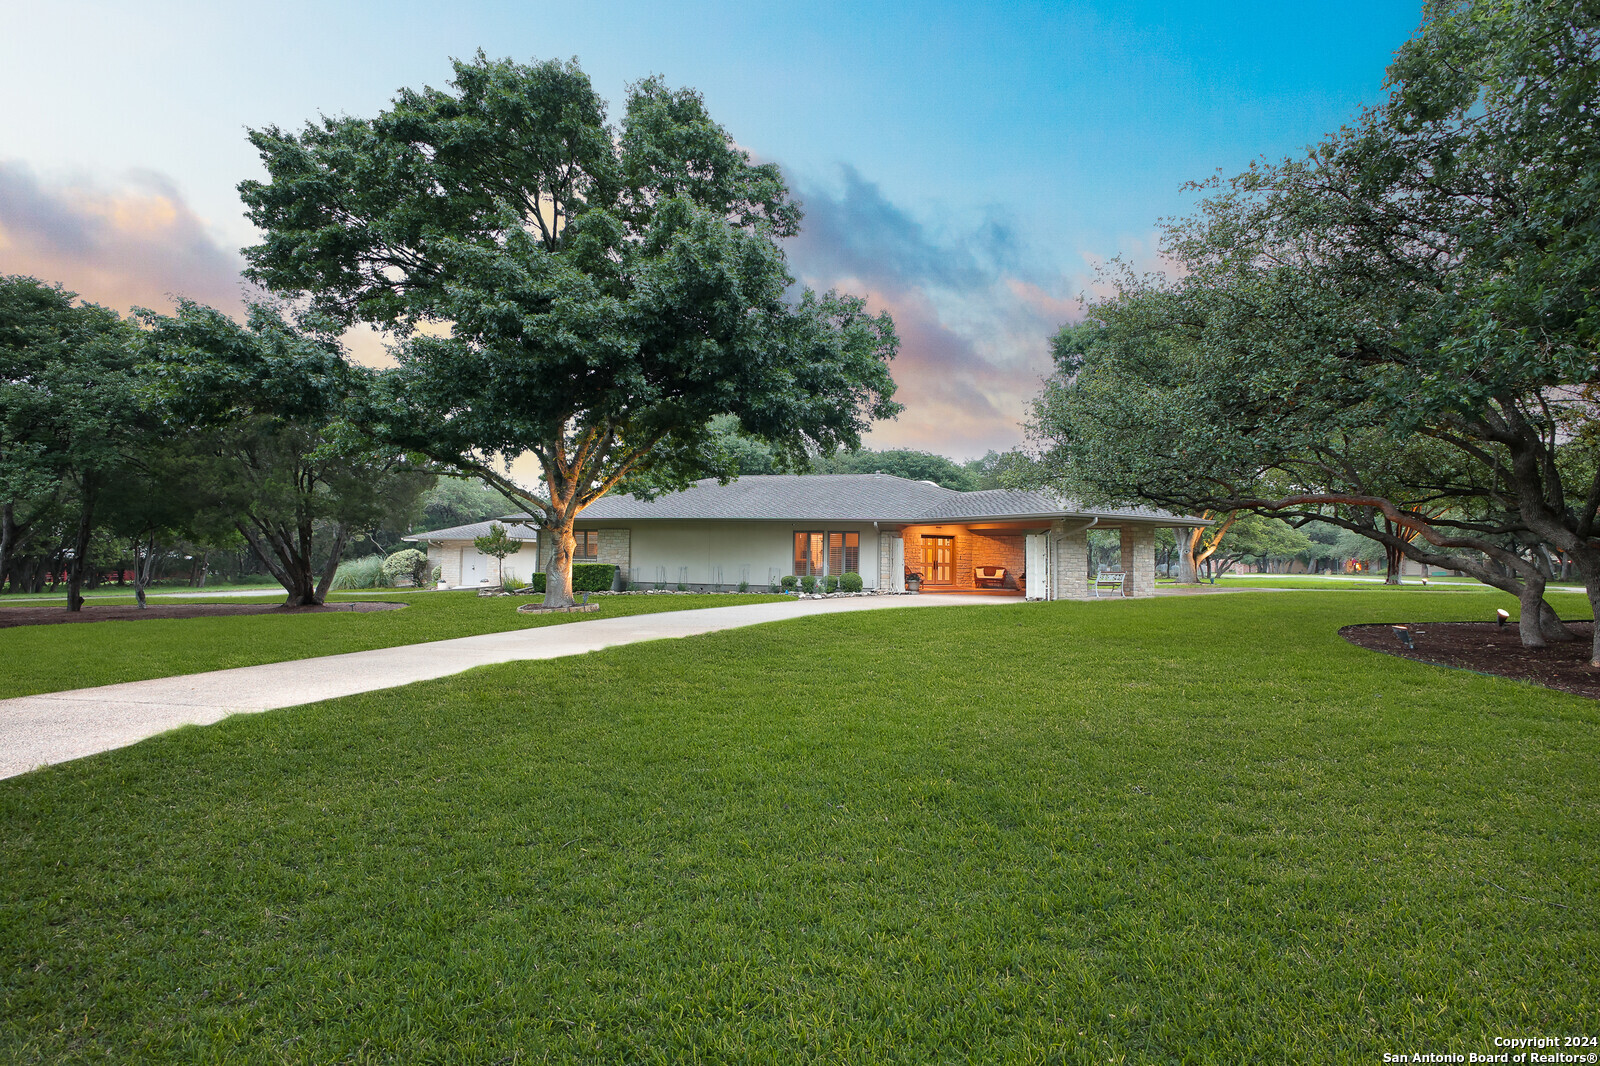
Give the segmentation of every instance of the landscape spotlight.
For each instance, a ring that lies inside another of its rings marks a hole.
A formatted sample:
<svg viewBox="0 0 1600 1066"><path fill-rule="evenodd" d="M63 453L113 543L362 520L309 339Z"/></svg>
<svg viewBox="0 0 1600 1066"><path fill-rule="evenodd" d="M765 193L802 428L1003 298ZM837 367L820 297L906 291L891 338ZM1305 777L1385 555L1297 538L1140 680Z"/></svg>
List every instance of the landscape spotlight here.
<svg viewBox="0 0 1600 1066"><path fill-rule="evenodd" d="M1402 625L1396 625L1392 627L1395 635L1402 644L1409 649L1414 648L1413 638L1408 626Z"/></svg>
<svg viewBox="0 0 1600 1066"><path fill-rule="evenodd" d="M1509 617L1509 612L1502 608L1496 611L1497 620L1498 626L1503 627L1507 624Z"/></svg>

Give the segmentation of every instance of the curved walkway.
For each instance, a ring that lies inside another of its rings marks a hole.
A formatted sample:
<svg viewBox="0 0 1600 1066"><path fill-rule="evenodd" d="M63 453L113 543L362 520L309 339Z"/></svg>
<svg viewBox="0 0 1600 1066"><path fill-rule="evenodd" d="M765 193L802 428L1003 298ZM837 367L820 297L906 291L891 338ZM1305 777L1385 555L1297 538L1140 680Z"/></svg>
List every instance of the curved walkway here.
<svg viewBox="0 0 1600 1066"><path fill-rule="evenodd" d="M449 676L478 666L574 655L630 643L686 636L808 616L887 608L1018 604L1018 598L928 594L924 595L788 601L608 618L225 670L0 700L0 778L128 745L183 725L208 725L233 714L261 712Z"/></svg>

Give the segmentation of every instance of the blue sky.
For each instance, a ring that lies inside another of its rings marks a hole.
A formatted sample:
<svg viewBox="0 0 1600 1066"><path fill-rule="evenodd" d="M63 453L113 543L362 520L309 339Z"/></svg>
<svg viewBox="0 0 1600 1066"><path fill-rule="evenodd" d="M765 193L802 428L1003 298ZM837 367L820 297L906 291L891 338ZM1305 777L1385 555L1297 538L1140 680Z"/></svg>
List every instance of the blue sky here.
<svg viewBox="0 0 1600 1066"><path fill-rule="evenodd" d="M168 292L237 307L237 248L254 240L233 188L261 171L243 131L268 124L297 126L319 113L373 115L399 87L447 82L450 56L577 57L604 96L620 102L626 83L650 73L701 90L713 115L754 155L782 164L809 217L790 251L792 269L806 284L858 292L893 312L905 343L895 371L907 412L873 432L871 445L924 447L960 459L1020 443L1027 402L1048 367L1046 341L1056 325L1075 316L1096 264L1116 255L1155 265L1158 220L1188 210L1182 183L1297 152L1380 98L1384 68L1421 19L1417 1L1305 5L1252 3L850 4L674 3L213 3L36 3L7 13L0 53L0 273L33 273L112 306L165 305ZM358 353L375 355L372 338L354 338Z"/></svg>

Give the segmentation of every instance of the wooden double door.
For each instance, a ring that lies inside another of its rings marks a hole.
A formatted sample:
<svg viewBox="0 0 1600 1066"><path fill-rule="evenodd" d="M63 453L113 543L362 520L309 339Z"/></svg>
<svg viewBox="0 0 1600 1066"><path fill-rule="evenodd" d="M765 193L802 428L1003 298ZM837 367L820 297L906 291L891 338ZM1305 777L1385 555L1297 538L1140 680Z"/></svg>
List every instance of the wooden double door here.
<svg viewBox="0 0 1600 1066"><path fill-rule="evenodd" d="M954 583L955 541L954 536L922 535L923 583L933 585L949 585Z"/></svg>

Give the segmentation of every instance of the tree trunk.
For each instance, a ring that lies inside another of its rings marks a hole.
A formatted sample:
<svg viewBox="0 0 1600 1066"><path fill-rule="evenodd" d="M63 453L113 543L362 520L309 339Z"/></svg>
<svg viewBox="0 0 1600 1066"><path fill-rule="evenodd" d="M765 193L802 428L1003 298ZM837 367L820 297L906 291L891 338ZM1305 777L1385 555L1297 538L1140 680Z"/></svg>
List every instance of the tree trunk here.
<svg viewBox="0 0 1600 1066"><path fill-rule="evenodd" d="M1541 631L1548 643L1560 643L1576 641L1578 637L1559 617L1548 602L1541 600L1540 609L1540 623Z"/></svg>
<svg viewBox="0 0 1600 1066"><path fill-rule="evenodd" d="M341 524L336 527L335 537L329 557L314 593L314 601L316 605L322 605L336 573L348 533L345 525ZM310 546L308 542L306 550L308 569L310 560Z"/></svg>
<svg viewBox="0 0 1600 1066"><path fill-rule="evenodd" d="M135 538L132 543L135 594L138 608L146 609L146 591L153 578L157 554L157 544L155 534L151 533L147 539Z"/></svg>
<svg viewBox="0 0 1600 1066"><path fill-rule="evenodd" d="M1196 568L1195 555L1196 548L1202 535L1202 528L1196 528L1189 531L1187 536L1180 539L1180 549L1181 547L1179 583L1192 585L1198 583L1198 576Z"/></svg>
<svg viewBox="0 0 1600 1066"><path fill-rule="evenodd" d="M285 588L287 595L285 606L315 606L322 602L317 596L317 590L309 556L309 530L299 530L304 550L296 550L294 533L251 518L249 525L241 519L235 526L255 555L278 582ZM337 551L332 558L336 569Z"/></svg>
<svg viewBox="0 0 1600 1066"><path fill-rule="evenodd" d="M3 590L8 574L12 566L12 552L17 539L17 529L15 519L14 502L7 500L0 508L0 590ZM16 576L11 576L12 592L16 591L17 585Z"/></svg>
<svg viewBox="0 0 1600 1066"><path fill-rule="evenodd" d="M88 567L88 554L92 531L94 491L91 485L84 484L83 494L74 553L68 568L68 612L77 612L81 610L84 601L82 593L83 580Z"/></svg>
<svg viewBox="0 0 1600 1066"><path fill-rule="evenodd" d="M191 571L190 586L197 588L205 588L209 570L209 551L204 551L199 560L198 571Z"/></svg>
<svg viewBox="0 0 1600 1066"><path fill-rule="evenodd" d="M553 549L546 571L546 587L543 604L548 607L571 606L574 602L571 584L571 568L575 551L574 518L564 516L555 528L547 527L551 535Z"/></svg>
<svg viewBox="0 0 1600 1066"><path fill-rule="evenodd" d="M1593 628L1593 638L1591 646L1591 655L1590 666L1600 668L1600 593L1591 586L1588 592L1588 597L1591 607L1592 617L1596 619Z"/></svg>
<svg viewBox="0 0 1600 1066"><path fill-rule="evenodd" d="M145 578L146 568L140 551L144 546L140 537L134 537L131 543L132 560L134 572L134 590L138 609L147 609L145 586Z"/></svg>
<svg viewBox="0 0 1600 1066"><path fill-rule="evenodd" d="M1385 585L1400 585L1404 556L1400 549L1392 545L1384 544L1386 565L1385 580Z"/></svg>

